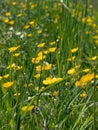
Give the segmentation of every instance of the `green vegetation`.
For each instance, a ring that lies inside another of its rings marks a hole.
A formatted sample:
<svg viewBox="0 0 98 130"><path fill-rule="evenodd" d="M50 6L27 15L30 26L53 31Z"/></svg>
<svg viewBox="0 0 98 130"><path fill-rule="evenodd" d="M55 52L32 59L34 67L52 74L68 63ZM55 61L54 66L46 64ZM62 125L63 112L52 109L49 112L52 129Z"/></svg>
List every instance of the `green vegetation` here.
<svg viewBox="0 0 98 130"><path fill-rule="evenodd" d="M20 0L16 1L10 0L3 0L0 4L0 11L1 9L0 18L0 85L0 130L93 130L97 130L98 128L98 84L98 27L95 15L92 4L89 0L84 1L82 0L60 0Z"/></svg>

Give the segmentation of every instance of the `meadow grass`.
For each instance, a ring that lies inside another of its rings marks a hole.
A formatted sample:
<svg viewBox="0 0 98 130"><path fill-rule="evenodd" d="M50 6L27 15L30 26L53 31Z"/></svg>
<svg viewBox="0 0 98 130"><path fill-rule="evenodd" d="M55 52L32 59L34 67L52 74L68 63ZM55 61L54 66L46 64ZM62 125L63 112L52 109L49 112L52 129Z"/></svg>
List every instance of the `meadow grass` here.
<svg viewBox="0 0 98 130"><path fill-rule="evenodd" d="M96 22L95 12L94 12L92 4L89 0L83 1L73 0L43 0L45 1L37 0L20 0L16 1L10 0L2 0L0 6L0 11L1 9L0 18L0 85L0 130L98 130L98 101L97 103L98 97L98 26Z"/></svg>

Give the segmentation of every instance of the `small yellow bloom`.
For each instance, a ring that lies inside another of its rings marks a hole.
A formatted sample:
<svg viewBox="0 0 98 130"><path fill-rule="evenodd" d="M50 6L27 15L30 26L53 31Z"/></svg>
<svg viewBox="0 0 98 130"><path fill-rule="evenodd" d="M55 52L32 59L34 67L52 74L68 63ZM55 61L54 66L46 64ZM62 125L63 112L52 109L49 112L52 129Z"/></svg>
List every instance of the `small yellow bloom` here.
<svg viewBox="0 0 98 130"><path fill-rule="evenodd" d="M20 70L22 69L22 66L15 66L14 70L17 70L15 71Z"/></svg>
<svg viewBox="0 0 98 130"><path fill-rule="evenodd" d="M20 53L17 53L13 54L14 57L16 57L20 56Z"/></svg>
<svg viewBox="0 0 98 130"><path fill-rule="evenodd" d="M68 61L72 61L75 60L76 56L72 56L72 57L67 59Z"/></svg>
<svg viewBox="0 0 98 130"><path fill-rule="evenodd" d="M30 21L29 24L33 26L35 22L36 21Z"/></svg>
<svg viewBox="0 0 98 130"><path fill-rule="evenodd" d="M46 43L41 43L36 46L39 48L43 48L45 44Z"/></svg>
<svg viewBox="0 0 98 130"><path fill-rule="evenodd" d="M10 23L8 24L12 25L16 22L13 20L12 20L8 22Z"/></svg>
<svg viewBox="0 0 98 130"><path fill-rule="evenodd" d="M24 106L20 109L23 111L31 111L36 107L33 105L29 106Z"/></svg>
<svg viewBox="0 0 98 130"><path fill-rule="evenodd" d="M6 16L10 16L12 14L10 12L6 12L5 15Z"/></svg>
<svg viewBox="0 0 98 130"><path fill-rule="evenodd" d="M88 60L92 60L93 61L97 59L97 56L94 56L92 57Z"/></svg>
<svg viewBox="0 0 98 130"><path fill-rule="evenodd" d="M80 80L81 85L82 84L86 84L90 82L90 80L91 82L93 78L94 80L94 74L92 72L91 74L87 74L82 76Z"/></svg>
<svg viewBox="0 0 98 130"><path fill-rule="evenodd" d="M8 19L4 19L4 23L7 23L5 24L9 23L9 19L7 18Z"/></svg>
<svg viewBox="0 0 98 130"><path fill-rule="evenodd" d="M12 47L8 48L9 52L13 52L17 50L19 47L20 49L20 45L19 45L15 47Z"/></svg>
<svg viewBox="0 0 98 130"><path fill-rule="evenodd" d="M15 63L12 64L6 67L8 68L6 69L15 68Z"/></svg>
<svg viewBox="0 0 98 130"><path fill-rule="evenodd" d="M26 36L31 37L32 37L32 34L30 33Z"/></svg>
<svg viewBox="0 0 98 130"><path fill-rule="evenodd" d="M12 2L13 7L14 6L17 5L17 2L13 1L15 2Z"/></svg>
<svg viewBox="0 0 98 130"><path fill-rule="evenodd" d="M72 75L75 73L75 68L72 68L66 72L69 74Z"/></svg>
<svg viewBox="0 0 98 130"><path fill-rule="evenodd" d="M23 27L26 29L30 28L30 24L29 26L28 24Z"/></svg>
<svg viewBox="0 0 98 130"><path fill-rule="evenodd" d="M4 77L0 76L0 80Z"/></svg>
<svg viewBox="0 0 98 130"><path fill-rule="evenodd" d="M71 53L74 53L78 51L78 47L76 48L71 49Z"/></svg>
<svg viewBox="0 0 98 130"><path fill-rule="evenodd" d="M56 47L52 47L51 49L50 47L48 51L52 53L53 51L54 53L57 48Z"/></svg>
<svg viewBox="0 0 98 130"><path fill-rule="evenodd" d="M22 13L20 13L16 15L18 16L16 17L21 17L22 15Z"/></svg>
<svg viewBox="0 0 98 130"><path fill-rule="evenodd" d="M31 87L32 85L32 83L28 83L30 84L24 84L24 87Z"/></svg>
<svg viewBox="0 0 98 130"><path fill-rule="evenodd" d="M33 76L36 78L40 78L40 74L37 74Z"/></svg>
<svg viewBox="0 0 98 130"><path fill-rule="evenodd" d="M37 33L40 34L42 33L42 30L38 30Z"/></svg>
<svg viewBox="0 0 98 130"><path fill-rule="evenodd" d="M82 93L81 92L80 97L86 97L88 95L86 93Z"/></svg>
<svg viewBox="0 0 98 130"><path fill-rule="evenodd" d="M49 43L51 45L55 45L57 43L54 41Z"/></svg>
<svg viewBox="0 0 98 130"><path fill-rule="evenodd" d="M54 97L58 95L58 91L55 91L51 93L51 97L52 96Z"/></svg>
<svg viewBox="0 0 98 130"><path fill-rule="evenodd" d="M82 71L84 72L89 72L89 70L91 69L87 68Z"/></svg>
<svg viewBox="0 0 98 130"><path fill-rule="evenodd" d="M5 77L5 79L9 77L9 74L5 74L3 77L4 79Z"/></svg>
<svg viewBox="0 0 98 130"><path fill-rule="evenodd" d="M58 78L52 77L54 78L51 77L49 77L44 80L43 81L44 86L45 85L49 85L53 84L62 80L62 78Z"/></svg>
<svg viewBox="0 0 98 130"><path fill-rule="evenodd" d="M20 96L20 93L14 93L14 95L15 97Z"/></svg>
<svg viewBox="0 0 98 130"><path fill-rule="evenodd" d="M5 82L7 83L3 83L2 85L4 88L8 88L12 86L14 83L15 82Z"/></svg>

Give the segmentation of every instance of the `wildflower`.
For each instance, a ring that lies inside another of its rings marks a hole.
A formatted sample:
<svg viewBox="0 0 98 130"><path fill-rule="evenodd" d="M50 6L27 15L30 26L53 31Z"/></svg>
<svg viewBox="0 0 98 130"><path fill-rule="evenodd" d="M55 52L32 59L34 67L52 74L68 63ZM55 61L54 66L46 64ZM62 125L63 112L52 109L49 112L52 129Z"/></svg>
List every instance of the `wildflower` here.
<svg viewBox="0 0 98 130"><path fill-rule="evenodd" d="M4 77L0 76L0 80Z"/></svg>
<svg viewBox="0 0 98 130"><path fill-rule="evenodd" d="M30 33L26 36L31 37L32 37L32 34Z"/></svg>
<svg viewBox="0 0 98 130"><path fill-rule="evenodd" d="M16 15L18 16L16 17L21 17L22 15L22 13L20 13Z"/></svg>
<svg viewBox="0 0 98 130"><path fill-rule="evenodd" d="M23 27L26 29L30 28L30 24L29 26L28 24Z"/></svg>
<svg viewBox="0 0 98 130"><path fill-rule="evenodd" d="M16 57L20 56L20 53L17 53L13 54L14 57Z"/></svg>
<svg viewBox="0 0 98 130"><path fill-rule="evenodd" d="M37 33L40 34L42 33L42 30L38 30Z"/></svg>
<svg viewBox="0 0 98 130"><path fill-rule="evenodd" d="M5 77L5 79L9 77L9 74L5 74L3 77L4 79Z"/></svg>
<svg viewBox="0 0 98 130"><path fill-rule="evenodd" d="M45 44L44 42L37 45L38 48L43 48Z"/></svg>
<svg viewBox="0 0 98 130"><path fill-rule="evenodd" d="M57 43L54 41L49 43L51 45L55 45Z"/></svg>
<svg viewBox="0 0 98 130"><path fill-rule="evenodd" d="M93 78L94 80L94 74L92 72L91 74L87 74L82 76L79 81L81 85L85 85L91 81L92 81Z"/></svg>
<svg viewBox="0 0 98 130"><path fill-rule="evenodd" d="M22 66L16 66L15 65L14 70L18 71L16 70L21 70L22 68Z"/></svg>
<svg viewBox="0 0 98 130"><path fill-rule="evenodd" d="M97 59L97 56L94 56L92 57L88 60L92 60L93 61Z"/></svg>
<svg viewBox="0 0 98 130"><path fill-rule="evenodd" d="M7 69L14 68L15 67L15 63L10 64L8 67L7 65Z"/></svg>
<svg viewBox="0 0 98 130"><path fill-rule="evenodd" d="M74 53L78 51L78 47L76 48L71 49L71 53Z"/></svg>
<svg viewBox="0 0 98 130"><path fill-rule="evenodd" d="M10 12L6 12L5 15L6 16L10 16L12 14Z"/></svg>
<svg viewBox="0 0 98 130"><path fill-rule="evenodd" d="M14 6L17 5L17 2L13 1L15 2L12 2L13 7Z"/></svg>
<svg viewBox="0 0 98 130"><path fill-rule="evenodd" d="M5 24L9 23L9 19L7 18L8 19L4 19L4 23L7 23Z"/></svg>
<svg viewBox="0 0 98 130"><path fill-rule="evenodd" d="M76 56L72 56L72 57L67 59L68 61L72 61L75 60Z"/></svg>
<svg viewBox="0 0 98 130"><path fill-rule="evenodd" d="M66 72L69 74L72 75L75 73L75 68L72 68Z"/></svg>
<svg viewBox="0 0 98 130"><path fill-rule="evenodd" d="M80 97L86 97L88 95L86 93L82 93L81 92Z"/></svg>
<svg viewBox="0 0 98 130"><path fill-rule="evenodd" d="M12 25L16 22L13 20L12 20L8 22L10 23L8 24Z"/></svg>
<svg viewBox="0 0 98 130"><path fill-rule="evenodd" d="M49 85L53 84L57 82L59 82L63 79L61 78L52 77L54 78L51 77L49 77L44 80L43 81L44 86L45 85Z"/></svg>
<svg viewBox="0 0 98 130"><path fill-rule="evenodd" d="M24 87L31 87L32 85L32 83L28 83L30 84L24 84Z"/></svg>
<svg viewBox="0 0 98 130"><path fill-rule="evenodd" d="M82 20L83 25L86 21L86 17L83 17Z"/></svg>
<svg viewBox="0 0 98 130"><path fill-rule="evenodd" d="M32 58L32 63L36 64L40 62L41 61L37 58Z"/></svg>
<svg viewBox="0 0 98 130"><path fill-rule="evenodd" d="M15 97L20 96L20 93L14 93L14 95Z"/></svg>
<svg viewBox="0 0 98 130"><path fill-rule="evenodd" d="M37 74L33 76L36 78L40 78L40 74Z"/></svg>
<svg viewBox="0 0 98 130"><path fill-rule="evenodd" d="M52 96L54 97L58 95L58 91L55 91L51 93L51 97Z"/></svg>
<svg viewBox="0 0 98 130"><path fill-rule="evenodd" d="M36 107L33 105L30 106L26 105L28 106L24 106L20 109L23 111L31 111Z"/></svg>
<svg viewBox="0 0 98 130"><path fill-rule="evenodd" d="M87 72L91 69L87 68L83 70L83 72Z"/></svg>
<svg viewBox="0 0 98 130"><path fill-rule="evenodd" d="M57 48L56 47L52 47L51 49L50 47L48 51L52 53L53 51L54 53Z"/></svg>
<svg viewBox="0 0 98 130"><path fill-rule="evenodd" d="M17 50L19 47L20 49L20 45L19 45L15 47L12 47L8 48L9 52L13 52Z"/></svg>
<svg viewBox="0 0 98 130"><path fill-rule="evenodd" d="M33 26L35 22L36 21L30 21L29 24Z"/></svg>
<svg viewBox="0 0 98 130"><path fill-rule="evenodd" d="M7 83L3 83L2 86L5 88L10 88L13 84L15 82L5 82Z"/></svg>

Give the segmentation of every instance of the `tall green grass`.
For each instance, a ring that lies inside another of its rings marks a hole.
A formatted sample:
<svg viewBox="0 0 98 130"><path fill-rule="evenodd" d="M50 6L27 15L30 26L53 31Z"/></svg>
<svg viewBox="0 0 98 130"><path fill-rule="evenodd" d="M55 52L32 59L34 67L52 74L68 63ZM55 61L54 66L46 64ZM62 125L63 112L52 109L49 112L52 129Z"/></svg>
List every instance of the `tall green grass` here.
<svg viewBox="0 0 98 130"><path fill-rule="evenodd" d="M69 0L57 1L48 0L44 1L32 0L34 1L29 0L25 1L21 0L17 1L5 0L1 2L0 8L1 12L0 17L0 51L0 110L0 130L93 130L91 129L98 130L98 112L97 108L98 102L97 103L98 95L98 50L98 26L96 23L95 12L94 14L93 8L89 0L85 1L81 0L79 1L75 0L73 1Z"/></svg>

